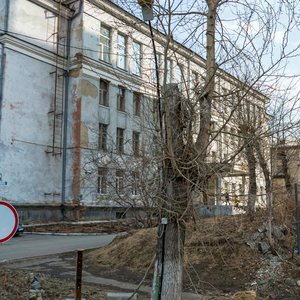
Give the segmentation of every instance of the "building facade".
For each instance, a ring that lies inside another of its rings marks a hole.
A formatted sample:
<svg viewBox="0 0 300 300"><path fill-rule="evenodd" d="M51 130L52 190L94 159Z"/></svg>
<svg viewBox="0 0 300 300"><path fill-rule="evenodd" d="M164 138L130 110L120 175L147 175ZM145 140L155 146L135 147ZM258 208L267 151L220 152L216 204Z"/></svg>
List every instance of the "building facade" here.
<svg viewBox="0 0 300 300"><path fill-rule="evenodd" d="M67 205L74 207L83 205L88 208L107 207L117 207L113 214L120 214L118 207L137 207L145 205L141 201L141 177L146 178L149 184L152 170L142 167L141 160L147 160L148 166L155 155L155 123L156 71L151 37L148 25L108 0L57 1L45 0L0 0L0 41L1 52L0 97L0 166L1 182L0 197L20 207L41 207L42 212L47 205L49 210ZM159 70L162 84L177 82L182 93L191 97L196 86L200 87L204 72L205 62L202 57L173 40L166 53L166 36L156 30L155 37ZM229 122L224 122L234 104L233 90L237 91L242 84L235 78L219 70L216 95L223 101L215 101L213 116L213 131L219 134L211 141L209 161L213 164L224 162L240 145L238 120L243 119L236 108L235 117ZM211 180L208 197L199 200L207 204L220 203L225 192L231 197L247 195L247 166L243 157L239 156L227 164L226 170L216 174ZM264 124L265 97L256 91L251 91L249 98L245 103L252 115L262 115L260 122ZM263 177L258 173L260 185L263 193ZM147 201L151 202L151 197L147 196Z"/></svg>

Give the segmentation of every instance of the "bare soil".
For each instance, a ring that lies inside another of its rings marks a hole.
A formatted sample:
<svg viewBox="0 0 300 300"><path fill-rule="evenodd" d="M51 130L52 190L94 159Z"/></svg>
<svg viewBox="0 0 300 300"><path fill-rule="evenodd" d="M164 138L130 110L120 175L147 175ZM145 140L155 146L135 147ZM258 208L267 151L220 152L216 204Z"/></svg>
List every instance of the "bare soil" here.
<svg viewBox="0 0 300 300"><path fill-rule="evenodd" d="M296 286L295 282L300 279L300 261L294 255L294 244L295 238L293 228L288 229L286 237L277 243L275 256L270 254L264 255L256 248L252 249L246 244L265 220L262 213L258 213L256 219L252 222L242 215L232 217L212 218L199 220L196 224L190 222L187 226L187 235L185 249L184 290L192 292L196 292L206 295L217 295L222 296L245 290L256 290L261 297L268 299L300 299L300 287ZM110 244L100 249L92 251L88 254L87 262L91 268L105 276L121 280L124 274L133 281L137 282L141 279L151 263L155 254L156 238L156 228L131 231L127 236L118 237ZM268 261L270 257L280 261L280 267L273 268L272 261ZM151 284L152 268L146 279L146 283ZM289 285L285 279L294 279L294 283Z"/></svg>
<svg viewBox="0 0 300 300"><path fill-rule="evenodd" d="M28 300L30 295L29 291L31 286L29 273L28 271L5 269L0 269L0 300ZM42 294L43 300L64 300L69 297L70 298L74 298L74 281L55 278L49 276L45 274L39 274L39 278L42 286L42 288L45 292ZM107 290L103 288L93 285L88 285L84 284L84 291L82 296L90 300L106 299L106 294Z"/></svg>

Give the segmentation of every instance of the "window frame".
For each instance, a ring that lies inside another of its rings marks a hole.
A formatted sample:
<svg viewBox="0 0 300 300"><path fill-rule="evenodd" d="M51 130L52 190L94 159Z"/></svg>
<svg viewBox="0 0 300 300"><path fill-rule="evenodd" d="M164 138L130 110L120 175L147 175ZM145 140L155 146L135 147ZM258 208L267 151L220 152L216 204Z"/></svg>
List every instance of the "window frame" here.
<svg viewBox="0 0 300 300"><path fill-rule="evenodd" d="M132 134L132 145L133 155L137 157L140 155L140 132L136 131L133 131Z"/></svg>
<svg viewBox="0 0 300 300"><path fill-rule="evenodd" d="M126 57L127 53L127 38L124 34L118 33L117 38L117 67L121 69L126 70L127 68L127 61ZM123 39L123 41L120 40Z"/></svg>
<svg viewBox="0 0 300 300"><path fill-rule="evenodd" d="M125 173L124 170L120 169L117 169L115 175L116 182L116 186L115 186L117 194L122 195L124 194L124 177Z"/></svg>
<svg viewBox="0 0 300 300"><path fill-rule="evenodd" d="M99 40L100 52L99 59L107 63L111 63L111 53L110 55L111 47L111 28L108 26L104 24L100 24L100 35ZM102 29L106 29L108 32L109 33L108 36L103 34ZM108 40L108 45L102 42L102 39L104 39ZM108 51L104 51L104 49L102 49L106 47ZM108 55L107 56L107 57L104 56Z"/></svg>
<svg viewBox="0 0 300 300"><path fill-rule="evenodd" d="M98 140L98 150L105 151L107 151L107 144L108 128L108 124L100 123L99 123Z"/></svg>
<svg viewBox="0 0 300 300"><path fill-rule="evenodd" d="M99 105L100 105L104 106L109 107L109 81L108 81L104 79L100 78L99 85ZM106 85L106 89L103 88L103 84L105 84Z"/></svg>
<svg viewBox="0 0 300 300"><path fill-rule="evenodd" d="M132 58L132 73L137 76L141 76L142 74L141 70L142 60L142 44L137 41L133 41L132 48L133 53ZM137 47L139 48L134 48ZM138 51L135 51L136 50Z"/></svg>
<svg viewBox="0 0 300 300"><path fill-rule="evenodd" d="M134 196L134 197L139 195L139 186L138 182L139 178L139 172L137 171L133 171L131 175L132 175L132 182L131 191L131 195Z"/></svg>
<svg viewBox="0 0 300 300"><path fill-rule="evenodd" d="M116 148L118 154L124 154L124 141L125 133L125 129L118 127L117 126L116 141L116 146L117 150Z"/></svg>
<svg viewBox="0 0 300 300"><path fill-rule="evenodd" d="M126 88L122 86L118 86L117 103L117 109L118 111L125 112L126 110Z"/></svg>
<svg viewBox="0 0 300 300"><path fill-rule="evenodd" d="M107 195L107 181L108 169L104 167L98 167L97 185L97 194L102 195Z"/></svg>
<svg viewBox="0 0 300 300"><path fill-rule="evenodd" d="M157 84L156 67L155 59L154 55L155 55L153 52L153 57L151 69L151 83L153 84ZM159 78L160 83L161 81L161 68L162 54L158 53L156 55L157 59Z"/></svg>
<svg viewBox="0 0 300 300"><path fill-rule="evenodd" d="M133 92L133 115L136 116L140 116L141 114L141 102L142 94L138 92Z"/></svg>

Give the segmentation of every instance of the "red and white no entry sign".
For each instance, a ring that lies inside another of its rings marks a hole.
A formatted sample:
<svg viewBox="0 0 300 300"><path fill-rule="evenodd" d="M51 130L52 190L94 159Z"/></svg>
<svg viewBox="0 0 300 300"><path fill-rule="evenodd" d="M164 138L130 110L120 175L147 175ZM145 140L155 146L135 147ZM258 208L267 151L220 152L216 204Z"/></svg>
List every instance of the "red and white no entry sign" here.
<svg viewBox="0 0 300 300"><path fill-rule="evenodd" d="M16 209L10 204L6 202L2 201L0 201L0 243L2 243L6 242L13 237L18 227L18 215Z"/></svg>

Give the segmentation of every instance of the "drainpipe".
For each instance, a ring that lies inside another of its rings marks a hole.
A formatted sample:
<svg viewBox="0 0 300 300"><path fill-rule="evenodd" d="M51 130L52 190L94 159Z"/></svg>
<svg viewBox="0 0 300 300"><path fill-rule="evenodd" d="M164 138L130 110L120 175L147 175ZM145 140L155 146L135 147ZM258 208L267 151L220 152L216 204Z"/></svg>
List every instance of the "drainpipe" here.
<svg viewBox="0 0 300 300"><path fill-rule="evenodd" d="M62 214L63 220L64 218L65 210L64 205L66 201L66 178L67 156L67 143L68 123L68 119L69 97L69 77L70 59L70 55L71 33L71 29L72 21L82 12L83 1L81 0L78 11L68 20L67 37L67 45L66 43L67 51L67 69L64 74L65 78L65 92L64 90L65 98L64 104L63 127L63 133L62 166L62 184L61 188L62 190L61 194Z"/></svg>
<svg viewBox="0 0 300 300"><path fill-rule="evenodd" d="M0 42L1 48L1 56L0 69L1 67L0 76L0 131L1 133L1 129L2 111L3 96L4 82L4 77L5 71L4 73L5 67L5 52L4 47L5 49L4 43ZM5 13L4 30L4 34L6 34L8 30L9 19L10 1L8 0L6 0L5 9Z"/></svg>

